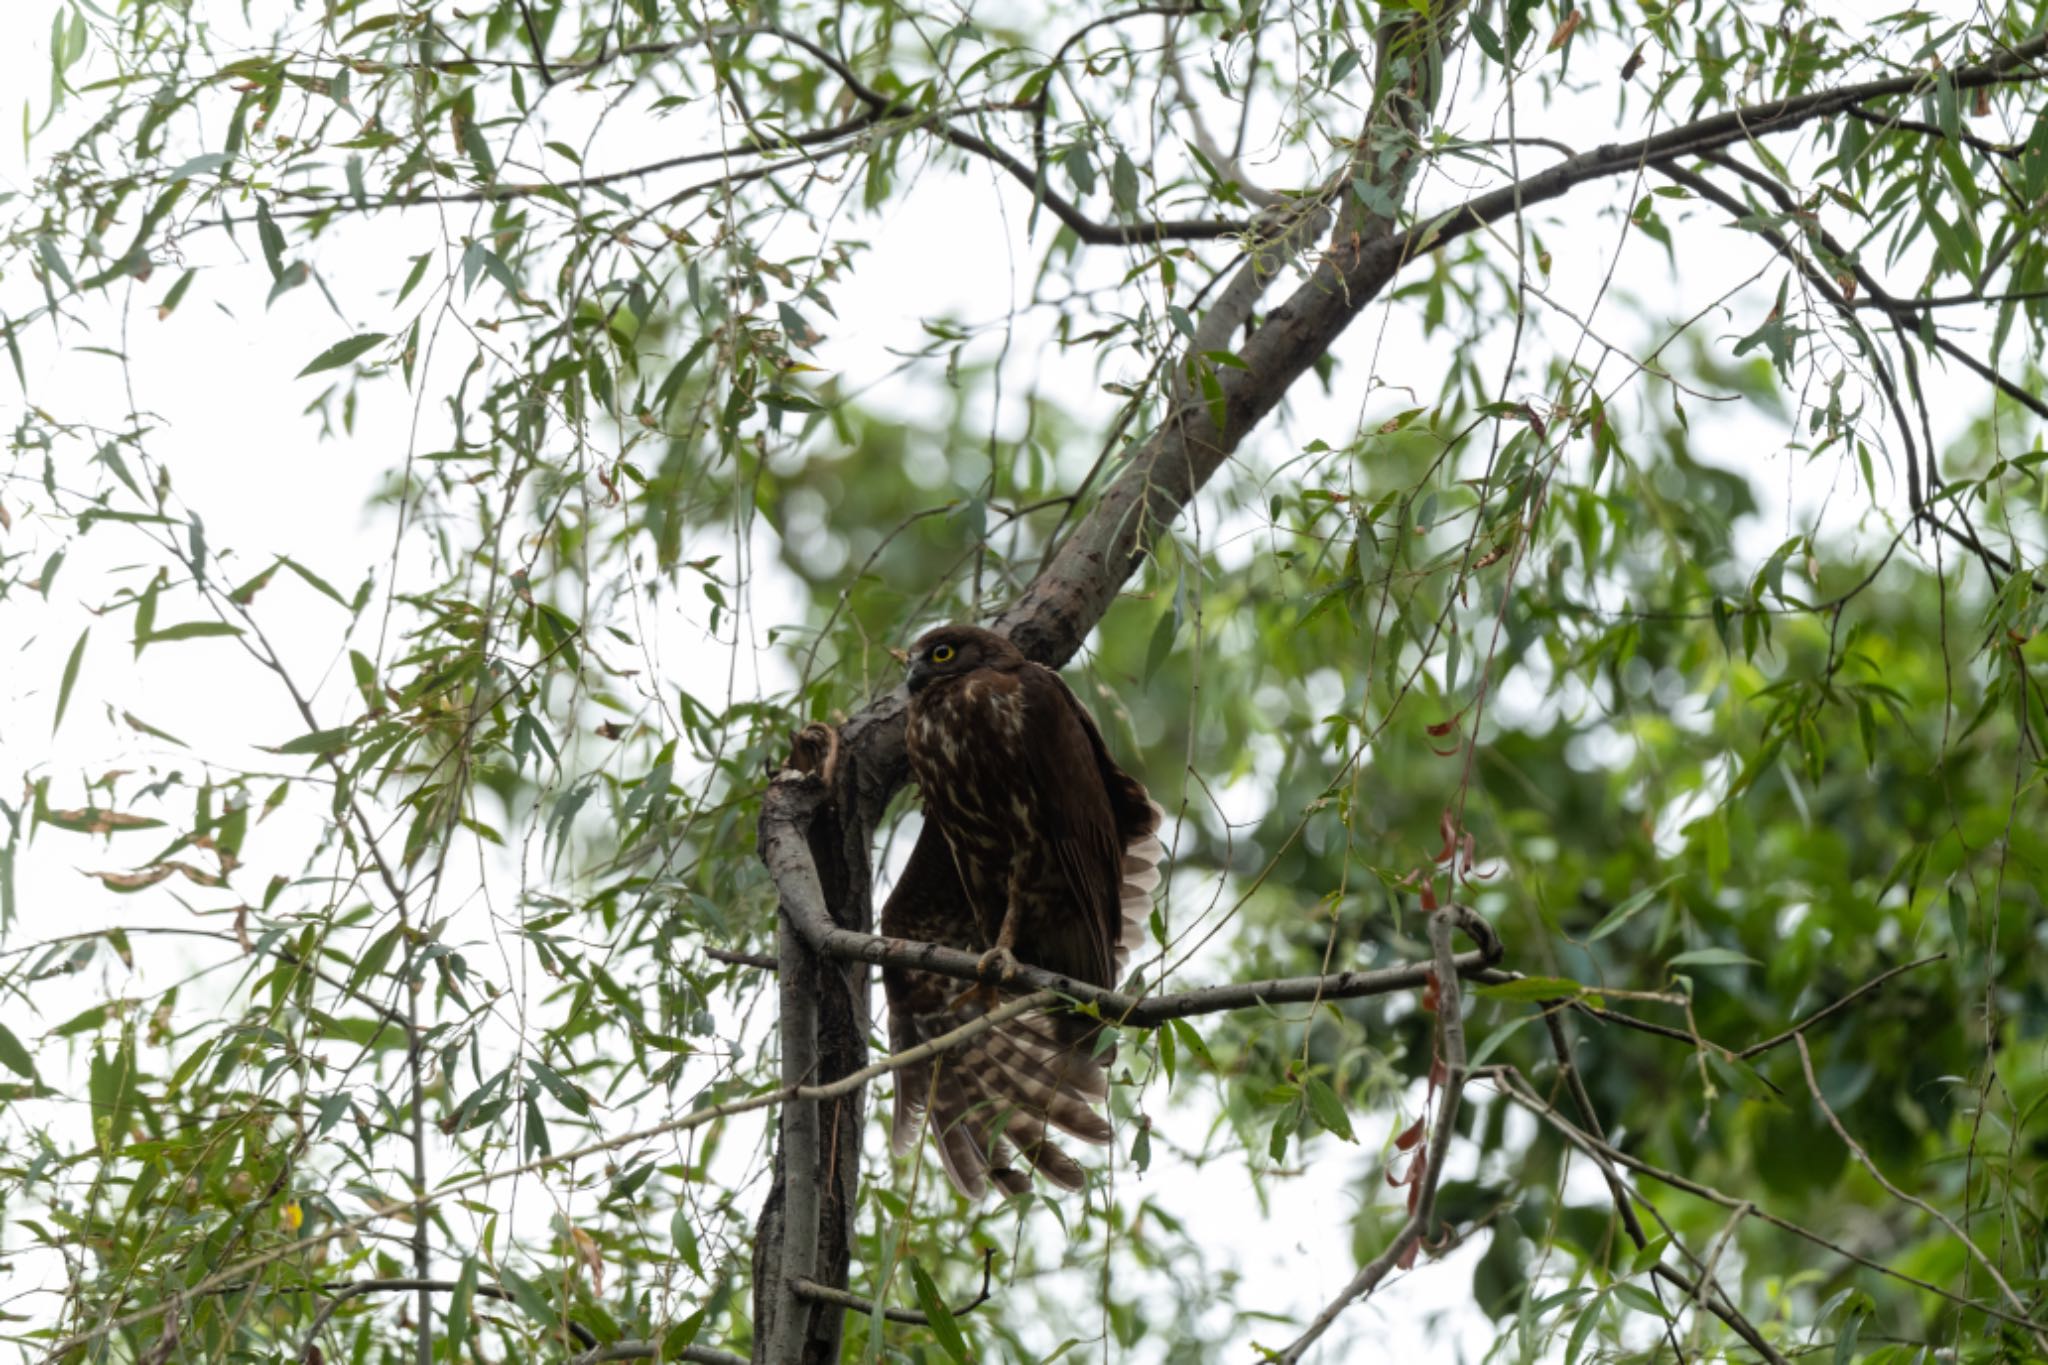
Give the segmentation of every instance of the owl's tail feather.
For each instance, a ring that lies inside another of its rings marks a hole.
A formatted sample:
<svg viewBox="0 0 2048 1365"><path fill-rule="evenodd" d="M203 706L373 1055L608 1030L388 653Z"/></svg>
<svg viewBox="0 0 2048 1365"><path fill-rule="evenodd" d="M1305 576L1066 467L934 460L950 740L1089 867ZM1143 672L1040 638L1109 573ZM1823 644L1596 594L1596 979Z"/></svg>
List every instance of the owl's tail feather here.
<svg viewBox="0 0 2048 1365"><path fill-rule="evenodd" d="M1167 853L1159 835L1167 813L1148 797L1146 801L1151 819L1137 828L1126 842L1123 853L1119 905L1121 916L1120 933L1114 956L1116 978L1122 978L1130 956L1145 944L1155 892L1161 881L1160 866Z"/></svg>
<svg viewBox="0 0 2048 1365"><path fill-rule="evenodd" d="M1111 1128L1094 1106L1107 1097L1108 1079L1098 1060L1059 1041L1059 1019L1036 1015L1017 1018L932 1060L899 1070L891 1145L899 1155L914 1148L927 1121L935 1136L942 1166L953 1186L970 1199L980 1199L991 1182L1010 1195L1027 1191L1030 1183L1019 1162L1063 1189L1078 1190L1084 1182L1085 1170L1050 1138L1054 1130L1095 1145L1110 1141ZM892 1017L892 1046L899 1051L954 1029L974 1016L971 1010L909 1016L909 1029L897 1031L898 1016Z"/></svg>
<svg viewBox="0 0 2048 1365"><path fill-rule="evenodd" d="M914 1150L927 1124L934 1135L942 1167L953 1186L969 1199L980 1199L992 1184L1011 1196L1030 1189L1029 1167L1061 1189L1079 1190L1086 1171L1050 1138L1056 1132L1097 1146L1111 1141L1112 1129L1099 1110L1106 1103L1115 1048L1105 1043L1102 1022L1083 1014L1063 1010L1018 1017L941 1055L897 1071L891 1147L900 1155ZM967 1023L983 1012L948 979L900 968L883 973L890 1004L890 1044L895 1053L925 1043ZM1116 978L1121 979L1129 955L1144 946L1165 848L1158 836L1166 814L1132 782L1150 817L1127 822L1119 897L1120 923L1115 955Z"/></svg>

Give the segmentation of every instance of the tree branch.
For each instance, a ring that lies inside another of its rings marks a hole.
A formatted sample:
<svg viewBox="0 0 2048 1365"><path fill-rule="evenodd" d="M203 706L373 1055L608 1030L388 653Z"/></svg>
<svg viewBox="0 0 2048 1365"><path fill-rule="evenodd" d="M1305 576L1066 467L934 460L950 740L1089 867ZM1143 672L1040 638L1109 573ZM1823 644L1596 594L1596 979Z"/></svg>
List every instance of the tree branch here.
<svg viewBox="0 0 2048 1365"><path fill-rule="evenodd" d="M1496 1065L1481 1069L1501 1087L1501 1092L1542 1119L1581 1152L1607 1160L1673 1188L1731 1210L1751 1203L1679 1174L1661 1168L1595 1137L1574 1124L1543 1098L1512 1066ZM2043 1332L2044 1326L2022 1313L1963 1296L1852 1250L1800 1224L1752 1205L1753 1217L1854 1264L1975 1311L2025 1327L2032 1332Z"/></svg>
<svg viewBox="0 0 2048 1365"><path fill-rule="evenodd" d="M1901 1189L1890 1181L1864 1148L1851 1136L1827 1102L1816 1075L1809 1048L1803 1035L1795 1032L1793 1037L1811 1096L1836 1134L1876 1183L1895 1199L1916 1209L1939 1222L1950 1234L1959 1240L1967 1253L1996 1285L2018 1316L2015 1320L2028 1322L2036 1347L2044 1356L2048 1356L2048 1331L2029 1322L2027 1304L2017 1294L2001 1272L1996 1261L1988 1255L1949 1216L1926 1201Z"/></svg>
<svg viewBox="0 0 2048 1365"><path fill-rule="evenodd" d="M1449 906L1430 915L1429 935L1433 950L1443 1092L1431 1133L1411 1214L1393 1240L1316 1316L1304 1333L1275 1358L1283 1365L1294 1365L1350 1304L1373 1290L1396 1265L1406 1266L1414 1249L1426 1240L1434 1219L1434 1203L1457 1118L1467 1073L1461 993L1451 943L1455 913Z"/></svg>
<svg viewBox="0 0 2048 1365"><path fill-rule="evenodd" d="M1837 283L1774 228L1760 226L1749 229L1773 248L1835 308L1864 347L1873 365L1873 374L1891 409L1906 450L1909 505L1913 519L1948 537L1975 554L1994 580L2014 569L2010 560L1984 544L1972 528L1955 526L1929 509L1926 494L1939 488L1930 434L1924 482L1910 423L1881 349L1857 319L1854 307ZM1663 161L1656 166L1657 171L1739 219L1750 216L1750 206L1699 174ZM1911 335L1912 319L1904 312L1891 312L1886 303L1890 295L1823 229L1815 229L1823 248L1845 264L1864 291L1886 311L1903 337ZM2048 404L2028 394L1938 335L1935 346L1957 358L1999 390L2047 418ZM1717 152L1706 152L1702 158L1761 187L1785 213L1796 212L1797 206L1776 182ZM1912 354L1902 343L1902 352L1917 401L1920 396Z"/></svg>
<svg viewBox="0 0 2048 1365"><path fill-rule="evenodd" d="M1923 122L1856 107L1846 110L1851 116L1887 131L1908 132L1940 139L1948 136L1939 127ZM1998 144L1965 131L1961 131L1958 139L1964 144L1987 155L2010 160L2018 160L2026 150L2024 144Z"/></svg>
<svg viewBox="0 0 2048 1365"><path fill-rule="evenodd" d="M317 1312L296 1358L310 1361L318 1336L337 1311L351 1299L371 1294L391 1292L451 1293L459 1286L456 1280L409 1278L382 1278L354 1282L337 1288ZM563 1328L587 1349L597 1345L596 1337L584 1325L564 1319ZM511 1293L495 1285L478 1284L472 1290L477 1296L506 1302L514 1301Z"/></svg>
<svg viewBox="0 0 2048 1365"><path fill-rule="evenodd" d="M1738 1060L1747 1060L1802 1036L1806 1030L1848 1007L1864 996L1878 989L1893 978L1913 969L1947 959L1948 953L1942 952L1895 966L1800 1020L1784 1031L1734 1054Z"/></svg>
<svg viewBox="0 0 2048 1365"><path fill-rule="evenodd" d="M1767 135L1790 131L1821 118L1836 116L1867 100L1920 94L1934 82L1930 73L1860 83L1732 109L1627 144L1605 144L1510 184L1477 196L1361 253L1354 271L1370 273L1369 257L1388 253L1403 260L1511 216L1530 205L1557 198L1579 185L1671 158L1701 154ZM2002 83L2016 69L2048 54L2048 31L1980 63L1956 68L1947 75L1959 90Z"/></svg>
<svg viewBox="0 0 2048 1365"><path fill-rule="evenodd" d="M1698 1278L1690 1280L1677 1270L1659 1263L1651 1272L1681 1289L1689 1302L1702 1303L1772 1365L1786 1365L1785 1360L1724 1294L1717 1295L1711 1272L1715 1259L1711 1257ZM1602 1144L1607 1142L1606 1132L1573 1058L1571 1046L1560 1011L1545 1006L1543 1016L1557 1062L1587 1131ZM1638 1252L1648 1247L1648 1237L1634 1208L1634 1194L1602 1153L1588 1151L1587 1155L1600 1172L1627 1237ZM1674 1322L1667 1320L1664 1326L1676 1360L1685 1360L1676 1338ZM1685 1250L1674 1235L1671 1244Z"/></svg>
<svg viewBox="0 0 2048 1365"><path fill-rule="evenodd" d="M669 1352L658 1342L629 1340L598 1347L573 1358L568 1365L600 1365L604 1362L646 1359L687 1362L697 1365L749 1365L747 1358L727 1351L693 1345L685 1346L677 1352Z"/></svg>
<svg viewBox="0 0 2048 1365"><path fill-rule="evenodd" d="M798 1280L793 1287L799 1296L819 1304L865 1314L874 1309L873 1297L854 1294L846 1290L816 1283L810 1280ZM992 1275L994 1248L985 1248L983 1258L983 1271L981 1287L974 1299L948 1310L955 1318L970 1313L991 1299L993 1290ZM920 1310L891 1307L884 1307L883 1314L888 1321L909 1325L929 1325L930 1317Z"/></svg>
<svg viewBox="0 0 2048 1365"><path fill-rule="evenodd" d="M1076 1001L1109 1023L1150 1029L1169 1020L1241 1009L1377 996L1424 986L1437 968L1432 961L1369 970L1223 984L1158 995L1132 995L1024 964L1005 978L1005 984ZM779 866L792 872L781 906L798 932L818 954L843 960L913 969L970 982L984 979L977 955L928 943L837 929L825 915L821 895L805 895L800 857L781 832L772 842L764 833L763 849L772 873ZM1482 948L1453 957L1454 968L1462 976L1481 976L1501 955L1500 945L1479 920Z"/></svg>

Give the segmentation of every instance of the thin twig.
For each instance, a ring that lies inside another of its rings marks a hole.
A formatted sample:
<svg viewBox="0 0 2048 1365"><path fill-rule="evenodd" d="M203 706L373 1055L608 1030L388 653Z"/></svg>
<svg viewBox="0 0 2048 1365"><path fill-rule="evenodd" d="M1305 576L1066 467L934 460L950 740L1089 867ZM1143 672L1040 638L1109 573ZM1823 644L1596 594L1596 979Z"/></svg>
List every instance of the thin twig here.
<svg viewBox="0 0 2048 1365"><path fill-rule="evenodd" d="M1404 1264L1414 1248L1426 1240L1434 1219L1435 1198L1456 1121L1466 1076L1466 1055L1461 996L1451 943L1456 907L1433 912L1428 928L1434 958L1441 1061L1444 1070L1443 1093L1426 1153L1412 1213L1391 1242L1314 1318L1304 1333L1274 1358L1283 1365L1294 1365L1350 1304L1371 1292L1397 1264Z"/></svg>
<svg viewBox="0 0 2048 1365"><path fill-rule="evenodd" d="M735 951L708 947L703 950L705 957L728 965L741 966L773 972L778 970L778 959L772 954Z"/></svg>
<svg viewBox="0 0 2048 1365"><path fill-rule="evenodd" d="M1939 1222L1960 1241L1967 1252L1985 1271L2023 1321L2028 1321L2036 1347L2048 1357L2048 1330L2034 1324L2027 1317L2027 1304L2015 1292L1992 1259L1949 1216L1926 1201L1901 1189L1889 1180L1864 1148L1851 1136L1827 1102L1813 1066L1810 1050L1802 1034L1795 1033L1793 1037L1812 1098L1845 1146L1878 1184L1892 1197L1921 1211Z"/></svg>
<svg viewBox="0 0 2048 1365"><path fill-rule="evenodd" d="M337 1288L320 1307L304 1337L304 1342L296 1357L301 1360L309 1360L320 1333L335 1313L351 1299L371 1294L391 1292L452 1293L458 1286L459 1281L405 1277L357 1281ZM565 1320L562 1325L583 1346L588 1348L597 1346L596 1336L579 1323ZM480 1297L503 1301L513 1301L510 1292L493 1285L478 1284L473 1287L474 1294ZM253 1288L253 1286L235 1286L232 1288Z"/></svg>
<svg viewBox="0 0 2048 1365"><path fill-rule="evenodd" d="M747 1358L731 1352L693 1345L686 1346L676 1351L668 1351L659 1342L628 1340L598 1347L573 1358L568 1365L600 1365L604 1362L646 1359L683 1362L689 1362L693 1365L750 1365Z"/></svg>
<svg viewBox="0 0 2048 1365"><path fill-rule="evenodd" d="M1893 967L1794 1024L1783 1032L1742 1050L1734 1056L1740 1060L1745 1060L1775 1048L1802 1035L1805 1030L1839 1012L1900 974L1948 958L1948 953L1942 952Z"/></svg>
<svg viewBox="0 0 2048 1365"><path fill-rule="evenodd" d="M1544 1120L1583 1153L1596 1154L1665 1185L1731 1210L1747 1202L1693 1179L1659 1167L1596 1138L1574 1124L1536 1092L1513 1066L1496 1065L1481 1069L1510 1098ZM1998 1305L1972 1299L1858 1253L1807 1227L1758 1207L1751 1216L1855 1264L1970 1309L2040 1332L2045 1329L2023 1312L2016 1314Z"/></svg>
<svg viewBox="0 0 2048 1365"><path fill-rule="evenodd" d="M819 1304L862 1313L871 1313L874 1307L873 1297L856 1294L807 1279L799 1279L792 1286L798 1296ZM948 1310L955 1318L970 1313L988 1301L993 1293L992 1273L994 1249L987 1247L984 1251L982 1283L976 1296L964 1304ZM883 1315L889 1321L910 1325L929 1325L930 1319L923 1311L893 1307L883 1307Z"/></svg>

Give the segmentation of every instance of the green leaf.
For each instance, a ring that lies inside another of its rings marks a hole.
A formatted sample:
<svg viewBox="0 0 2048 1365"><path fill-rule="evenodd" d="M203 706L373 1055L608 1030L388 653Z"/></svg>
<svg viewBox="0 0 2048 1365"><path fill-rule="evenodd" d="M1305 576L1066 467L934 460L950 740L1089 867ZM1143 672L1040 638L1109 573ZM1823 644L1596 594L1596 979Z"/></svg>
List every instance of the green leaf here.
<svg viewBox="0 0 2048 1365"><path fill-rule="evenodd" d="M1125 151L1120 148L1115 153L1112 164L1111 184L1112 198L1119 212L1126 215L1134 214L1139 207L1140 183L1137 168Z"/></svg>
<svg viewBox="0 0 2048 1365"><path fill-rule="evenodd" d="M1157 670L1171 654L1177 631L1177 623L1172 613L1161 615L1152 634L1148 647L1141 682L1147 685Z"/></svg>
<svg viewBox="0 0 2048 1365"><path fill-rule="evenodd" d="M540 1084L563 1106L579 1116L588 1116L590 1112L589 1103L579 1088L552 1068L536 1059L528 1058L528 1067Z"/></svg>
<svg viewBox="0 0 2048 1365"><path fill-rule="evenodd" d="M1687 966L1717 966L1762 965L1756 959L1726 948L1711 947L1682 953L1670 959L1666 964L1669 969Z"/></svg>
<svg viewBox="0 0 2048 1365"><path fill-rule="evenodd" d="M256 204L256 213L259 242L265 261L274 281L282 282L285 272L283 254L286 244L282 230L278 227L271 215L266 201L258 197Z"/></svg>
<svg viewBox="0 0 2048 1365"><path fill-rule="evenodd" d="M246 606L264 589L274 576L279 566L276 562L233 589L229 594L229 601L239 606ZM148 631L138 625L138 653Z"/></svg>
<svg viewBox="0 0 2048 1365"><path fill-rule="evenodd" d="M1569 999L1585 993L1586 988L1578 982L1562 977L1530 977L1507 982L1476 986L1476 994L1487 998L1506 1001L1525 1002L1564 998Z"/></svg>
<svg viewBox="0 0 2048 1365"><path fill-rule="evenodd" d="M1582 1307L1568 1341L1565 1365L1576 1365L1592 1332L1597 1325L1605 1305L1608 1291L1604 1288Z"/></svg>
<svg viewBox="0 0 2048 1365"><path fill-rule="evenodd" d="M916 1297L939 1346L956 1365L966 1365L968 1357L966 1344L952 1311L939 1294L933 1281L916 1260L912 1259L907 1262Z"/></svg>
<svg viewBox="0 0 2048 1365"><path fill-rule="evenodd" d="M60 254L55 238L44 234L36 239L37 254L47 269L61 279L74 292L77 287L70 270Z"/></svg>
<svg viewBox="0 0 2048 1365"><path fill-rule="evenodd" d="M528 1318L544 1328L552 1329L558 1326L561 1315L540 1286L510 1270L500 1267L498 1277L512 1300Z"/></svg>
<svg viewBox="0 0 2048 1365"><path fill-rule="evenodd" d="M301 736L268 751L286 755L310 754L323 755L338 752L347 747L353 727L345 726L339 728L317 731Z"/></svg>
<svg viewBox="0 0 2048 1365"><path fill-rule="evenodd" d="M704 1274L697 1235L691 1217L691 1210L688 1205L679 1203L671 1218L671 1241L678 1255L699 1277Z"/></svg>
<svg viewBox="0 0 2048 1365"><path fill-rule="evenodd" d="M1351 1124L1340 1099L1330 1085L1317 1076L1307 1079L1305 1087L1310 1109L1325 1129L1347 1142L1356 1142Z"/></svg>
<svg viewBox="0 0 2048 1365"><path fill-rule="evenodd" d="M14 1033L4 1025L0 1023L0 1064L19 1075L30 1080L37 1079L33 1060L30 1054Z"/></svg>
<svg viewBox="0 0 2048 1365"><path fill-rule="evenodd" d="M1197 1030L1187 1020L1175 1019L1169 1025L1174 1034L1185 1048L1200 1059L1205 1066L1212 1071L1216 1069L1216 1062Z"/></svg>
<svg viewBox="0 0 2048 1365"><path fill-rule="evenodd" d="M81 632L68 657L61 678L52 726L52 734L55 734L63 719L75 684L78 678L89 634L89 627Z"/></svg>
<svg viewBox="0 0 2048 1365"><path fill-rule="evenodd" d="M179 277L158 307L158 320L166 319L176 310L196 276L196 269L187 269Z"/></svg>
<svg viewBox="0 0 2048 1365"><path fill-rule="evenodd" d="M349 985L352 990L377 977L384 970L396 948L401 932L401 926L394 925L376 938L357 960L349 976Z"/></svg>
<svg viewBox="0 0 2048 1365"><path fill-rule="evenodd" d="M1524 1013L1504 1026L1496 1029L1487 1036L1471 1054L1467 1062L1468 1068L1475 1070L1486 1064L1495 1052L1512 1036L1538 1016Z"/></svg>
<svg viewBox="0 0 2048 1365"><path fill-rule="evenodd" d="M1601 920L1587 936L1587 942L1595 942L1616 931L1648 905L1659 894L1675 882L1679 874L1674 874L1652 886L1631 896L1615 907Z"/></svg>
<svg viewBox="0 0 2048 1365"><path fill-rule="evenodd" d="M401 304L422 279L430 258L430 253L424 253L413 258L413 265L407 276L397 297L397 303Z"/></svg>
<svg viewBox="0 0 2048 1365"><path fill-rule="evenodd" d="M1834 1365L1847 1365L1853 1361L1858 1340L1865 1316L1861 1309L1851 1311L1847 1316L1836 1339L1832 1359Z"/></svg>
<svg viewBox="0 0 2048 1365"><path fill-rule="evenodd" d="M191 179L218 171L230 163L233 158L225 153L207 153L190 158L170 172L169 179L173 182Z"/></svg>
<svg viewBox="0 0 2048 1365"><path fill-rule="evenodd" d="M310 586L343 607L348 608L351 604L335 588L324 579L288 556L280 557L279 562L294 573Z"/></svg>
<svg viewBox="0 0 2048 1365"><path fill-rule="evenodd" d="M474 1255L465 1258L445 1314L448 1349L447 1358L452 1362L461 1360L471 1325L471 1311L478 1275L478 1262Z"/></svg>
<svg viewBox="0 0 2048 1365"><path fill-rule="evenodd" d="M200 638L237 637L244 633L242 629L226 622L214 621L195 621L176 624L159 631L154 631L142 638L141 643L171 642Z"/></svg>
<svg viewBox="0 0 2048 1365"><path fill-rule="evenodd" d="M1662 1306L1650 1292L1637 1285L1623 1282L1611 1286L1614 1296L1635 1311L1654 1317L1661 1321L1668 1320Z"/></svg>
<svg viewBox="0 0 2048 1365"><path fill-rule="evenodd" d="M338 368L349 363L388 339L388 333L365 333L346 339L333 345L309 362L296 377L302 378L317 373Z"/></svg>

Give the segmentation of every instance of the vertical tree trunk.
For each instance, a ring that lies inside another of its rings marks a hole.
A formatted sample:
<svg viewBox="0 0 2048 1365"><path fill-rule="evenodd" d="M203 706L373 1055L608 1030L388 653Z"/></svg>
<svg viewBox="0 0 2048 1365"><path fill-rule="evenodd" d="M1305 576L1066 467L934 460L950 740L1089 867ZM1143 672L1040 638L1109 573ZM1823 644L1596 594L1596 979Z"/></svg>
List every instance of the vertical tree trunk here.
<svg viewBox="0 0 2048 1365"><path fill-rule="evenodd" d="M839 1288L847 1282L858 1187L865 1091L857 1091L825 1105L797 1101L781 1109L772 1185L759 1222L754 1250L754 1359L766 1365L837 1365L843 1316L837 1307L821 1307L796 1297L794 1282L806 1278ZM825 904L839 927L871 932L873 919L869 840L870 826L851 763L836 762L843 749L829 728L813 725L796 737L789 762L763 799L762 831L777 823L802 828ZM784 1084L831 1082L858 1069L868 1060L869 976L866 964L826 961L813 954L784 917L778 925L779 1025Z"/></svg>

